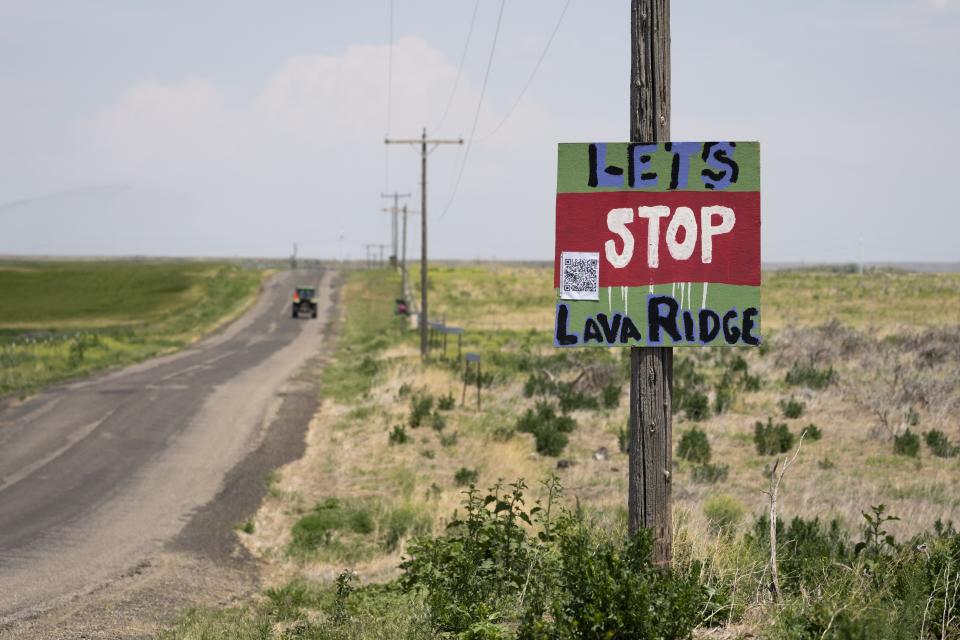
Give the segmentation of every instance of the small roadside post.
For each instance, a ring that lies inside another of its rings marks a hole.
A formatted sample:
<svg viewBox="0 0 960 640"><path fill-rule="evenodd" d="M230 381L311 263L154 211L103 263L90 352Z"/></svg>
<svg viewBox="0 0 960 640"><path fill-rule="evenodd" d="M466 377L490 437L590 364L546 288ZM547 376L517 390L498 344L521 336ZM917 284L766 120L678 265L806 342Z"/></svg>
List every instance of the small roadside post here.
<svg viewBox="0 0 960 640"><path fill-rule="evenodd" d="M463 381L463 389L462 393L461 406L465 405L465 397L467 386L469 366L471 362L476 362L475 369L477 393L477 410L481 411L481 388L482 384L481 379L481 358L479 354L469 352L465 354Z"/></svg>
<svg viewBox="0 0 960 640"><path fill-rule="evenodd" d="M669 0L631 0L630 142L559 143L558 148L554 285L556 294L554 346L561 347L629 347L630 353L628 528L631 536L641 529L653 530L652 562L665 566L672 561L672 388L674 347L757 346L760 342L760 151L758 142L712 141L674 142L670 140L670 65Z"/></svg>

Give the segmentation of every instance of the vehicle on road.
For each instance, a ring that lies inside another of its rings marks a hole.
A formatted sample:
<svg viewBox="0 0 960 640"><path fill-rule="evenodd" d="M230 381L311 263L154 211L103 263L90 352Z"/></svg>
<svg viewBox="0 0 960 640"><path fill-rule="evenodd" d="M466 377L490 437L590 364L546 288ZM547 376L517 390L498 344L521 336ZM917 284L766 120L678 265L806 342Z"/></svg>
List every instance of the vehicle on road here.
<svg viewBox="0 0 960 640"><path fill-rule="evenodd" d="M309 312L311 318L317 318L317 311L316 292L314 287L297 287L294 292L292 306L292 318L298 318L300 314Z"/></svg>

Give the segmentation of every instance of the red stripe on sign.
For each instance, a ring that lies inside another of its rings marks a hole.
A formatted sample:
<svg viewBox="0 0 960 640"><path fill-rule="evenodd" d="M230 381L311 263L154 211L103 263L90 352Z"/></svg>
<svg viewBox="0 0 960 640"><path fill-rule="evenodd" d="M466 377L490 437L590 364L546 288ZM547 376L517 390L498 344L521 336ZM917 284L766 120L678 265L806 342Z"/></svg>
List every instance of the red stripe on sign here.
<svg viewBox="0 0 960 640"><path fill-rule="evenodd" d="M600 252L599 286L639 286L678 282L702 282L760 286L760 192L626 192L562 193L557 195L556 210L555 287L559 287L559 261L561 252ZM649 265L648 230L653 226L658 227L655 266ZM677 215L678 207L690 208ZM668 207L642 210L638 207ZM615 209L629 210L610 214ZM727 230L732 215L733 226ZM629 245L632 238L632 253Z"/></svg>

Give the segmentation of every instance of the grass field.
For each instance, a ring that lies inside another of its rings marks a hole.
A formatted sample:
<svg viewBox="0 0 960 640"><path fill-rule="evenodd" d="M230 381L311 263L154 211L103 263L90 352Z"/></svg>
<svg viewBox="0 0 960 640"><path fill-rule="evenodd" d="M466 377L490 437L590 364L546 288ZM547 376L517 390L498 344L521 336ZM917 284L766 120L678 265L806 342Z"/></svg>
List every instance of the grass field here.
<svg viewBox="0 0 960 640"><path fill-rule="evenodd" d="M0 394L25 394L51 383L112 366L123 365L181 347L241 312L253 300L263 273L226 263L123 261L41 262L11 261L0 263Z"/></svg>
<svg viewBox="0 0 960 640"><path fill-rule="evenodd" d="M960 276L875 271L863 275L816 271L768 273L763 289L764 345L759 349L675 349L673 489L677 572L693 572L710 594L696 635L705 637L842 638L919 637L900 632L917 619L922 639L956 629L958 611L937 604L956 601L960 554L936 570L934 586L916 587L919 610L897 589L930 568L907 541L960 518ZM266 478L269 494L256 516L237 534L252 553L266 561L266 580L274 588L248 605L225 611L203 609L192 612L165 634L175 638L253 637L368 638L435 637L424 629L436 621L421 591L401 592L394 581L410 541L423 533L443 534L470 483L483 487L524 477L532 487L555 474L565 488L563 503L578 510L595 530L623 539L627 482L622 436L629 409L623 389L629 368L625 350L552 348L552 286L550 269L504 265L470 265L431 269L432 315L465 328L465 350L482 354L483 410L476 410L473 385L461 407L463 364L437 355L424 365L418 356L416 334L391 314L394 274L372 271L351 273L342 298L346 303L339 347L324 375L325 401L308 432L306 456ZM800 525L782 534L786 600L778 607L770 604L762 519L773 460L796 451L803 433L801 450L779 488L779 514L786 523L800 517ZM832 550L869 534L863 513L880 504L899 519L882 523L895 545L878 542L852 557ZM512 638L518 619L507 616L484 631L456 637ZM944 615L935 635L925 616L934 609ZM360 585L385 584L356 591L344 570L355 571ZM809 545L809 563L798 561L801 545ZM928 555L947 544L931 540ZM823 533L834 519L838 534Z"/></svg>

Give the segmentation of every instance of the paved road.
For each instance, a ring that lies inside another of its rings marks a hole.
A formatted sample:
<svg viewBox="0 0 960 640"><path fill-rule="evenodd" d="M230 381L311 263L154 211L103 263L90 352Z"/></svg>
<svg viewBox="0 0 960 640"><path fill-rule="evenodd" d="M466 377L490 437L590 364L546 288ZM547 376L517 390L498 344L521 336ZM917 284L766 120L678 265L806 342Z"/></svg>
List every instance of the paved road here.
<svg viewBox="0 0 960 640"><path fill-rule="evenodd" d="M330 299L331 273L281 273L268 282L254 307L232 326L184 351L92 379L49 390L17 406L0 409L0 627L93 590L129 572L174 539L201 509L224 491L229 472L262 445L281 403L280 387L320 348ZM306 280L320 283L321 318L293 320L289 312L291 287Z"/></svg>

